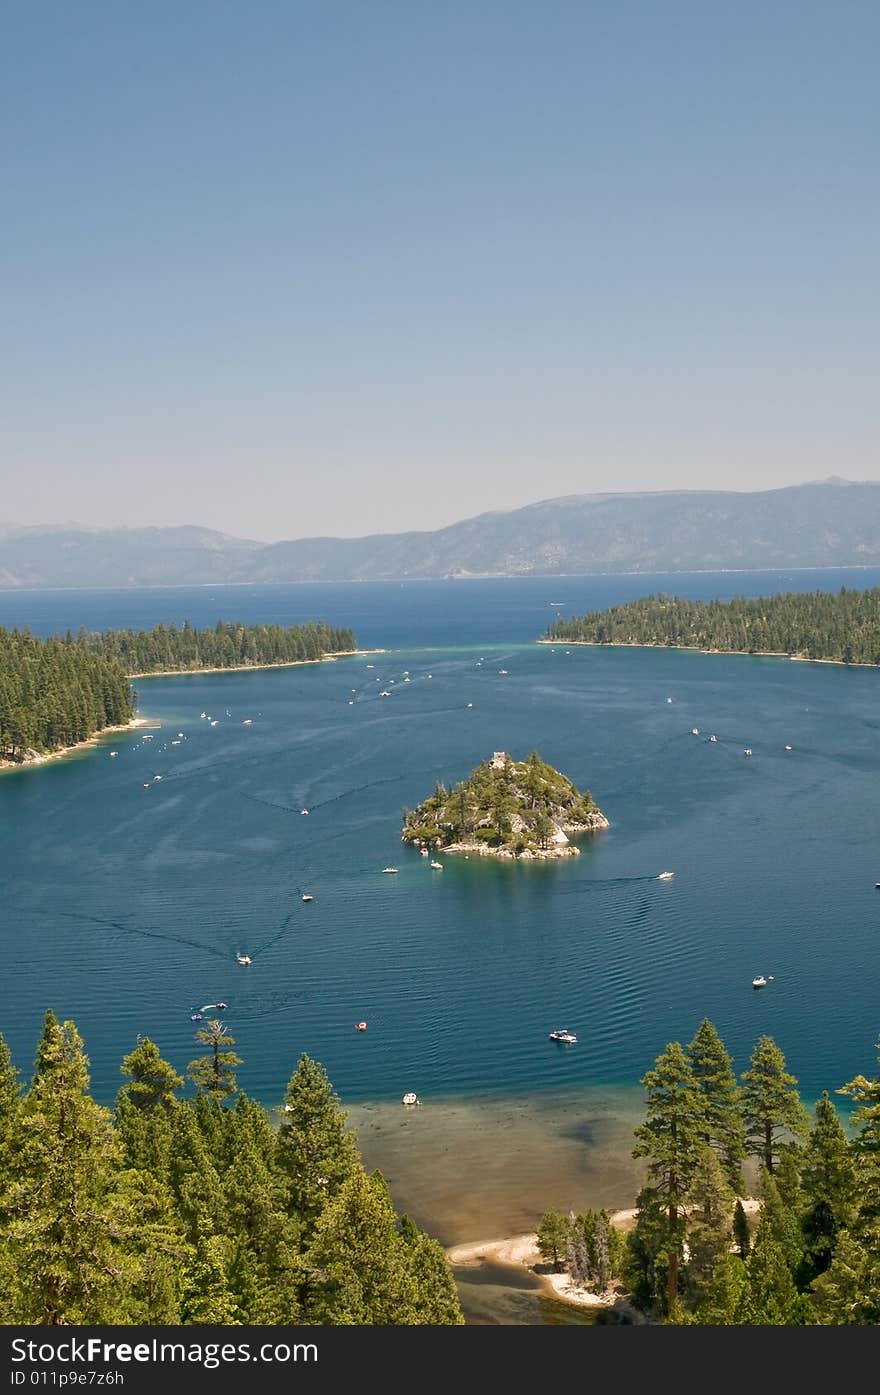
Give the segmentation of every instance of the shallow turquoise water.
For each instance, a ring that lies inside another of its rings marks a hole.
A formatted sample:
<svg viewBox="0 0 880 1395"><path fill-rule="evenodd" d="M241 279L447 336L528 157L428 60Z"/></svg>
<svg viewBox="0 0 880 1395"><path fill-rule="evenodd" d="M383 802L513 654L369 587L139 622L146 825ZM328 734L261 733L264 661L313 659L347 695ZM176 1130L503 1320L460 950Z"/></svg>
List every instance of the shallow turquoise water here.
<svg viewBox="0 0 880 1395"><path fill-rule="evenodd" d="M141 713L162 723L151 743L135 735L109 738L94 753L0 778L0 833L3 849L3 1032L27 1069L45 1006L76 1019L88 1043L97 1094L109 1100L119 1084L118 1063L139 1032L151 1034L179 1067L194 1054L192 1010L219 999L243 1057L242 1084L268 1101L277 1099L300 1050L318 1056L349 1101L499 1090L516 1093L635 1082L668 1038L689 1038L704 1014L712 1018L742 1066L758 1033L773 1033L808 1092L834 1087L874 1063L880 921L878 672L735 656L534 646L556 598L574 610L655 589L654 578L571 578L553 581L129 592L47 593L0 597L0 623L30 623L37 629L223 615L352 620L363 643L394 643L394 652L301 669L141 681ZM449 859L442 874L399 841L400 809L502 747L518 757L535 748L592 792L613 823L574 860L533 867ZM816 573L796 577L694 577L664 587L706 596L819 583ZM546 1040L552 1025L577 1030L579 1046L565 1051ZM758 972L776 976L764 993L749 987ZM252 954L251 968L236 964L236 951ZM867 571L847 584L875 584Z"/></svg>

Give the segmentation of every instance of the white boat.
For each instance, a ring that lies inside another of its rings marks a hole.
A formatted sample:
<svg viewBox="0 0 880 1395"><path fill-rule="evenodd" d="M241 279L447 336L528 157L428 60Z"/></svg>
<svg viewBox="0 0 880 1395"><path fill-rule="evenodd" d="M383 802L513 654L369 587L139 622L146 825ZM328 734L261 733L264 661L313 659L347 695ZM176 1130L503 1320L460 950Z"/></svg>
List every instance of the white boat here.
<svg viewBox="0 0 880 1395"><path fill-rule="evenodd" d="M203 710L200 714L200 719L205 719L207 715Z"/></svg>
<svg viewBox="0 0 880 1395"><path fill-rule="evenodd" d="M577 1036L565 1027L561 1029L555 1029L549 1033L549 1039L567 1044L573 1044L577 1043Z"/></svg>
<svg viewBox="0 0 880 1395"><path fill-rule="evenodd" d="M664 871L658 874L657 880L671 880L674 876L674 872L670 871Z"/></svg>
<svg viewBox="0 0 880 1395"><path fill-rule="evenodd" d="M395 867L386 867L382 869L383 873L388 874L396 874L399 870Z"/></svg>
<svg viewBox="0 0 880 1395"><path fill-rule="evenodd" d="M473 702L468 702L467 707L469 708L473 708Z"/></svg>
<svg viewBox="0 0 880 1395"><path fill-rule="evenodd" d="M699 735L699 729L698 727L694 727L693 729L692 727L692 734L696 736L697 735Z"/></svg>
<svg viewBox="0 0 880 1395"><path fill-rule="evenodd" d="M213 719L209 722L211 727L215 727L218 723L219 719Z"/></svg>
<svg viewBox="0 0 880 1395"><path fill-rule="evenodd" d="M243 719L242 723L240 724L244 725L248 725L252 724L252 719L248 718L249 719Z"/></svg>
<svg viewBox="0 0 880 1395"><path fill-rule="evenodd" d="M773 975L767 976L760 975L752 979L752 987L755 989L759 989L765 987L769 982L773 981Z"/></svg>
<svg viewBox="0 0 880 1395"><path fill-rule="evenodd" d="M153 777L155 782L156 781L161 781L163 777L159 774L158 774Z"/></svg>
<svg viewBox="0 0 880 1395"><path fill-rule="evenodd" d="M791 745L787 744L786 744L784 749L787 751L791 751L793 749Z"/></svg>
<svg viewBox="0 0 880 1395"><path fill-rule="evenodd" d="M666 698L666 703L668 704L672 704L673 700L671 696Z"/></svg>
<svg viewBox="0 0 880 1395"><path fill-rule="evenodd" d="M236 953L237 962L241 965L251 965L252 961L251 957L247 954L243 955L240 953Z"/></svg>
<svg viewBox="0 0 880 1395"><path fill-rule="evenodd" d="M408 1092L403 1096L402 1103L407 1106L418 1105L420 1102L417 1095L413 1092Z"/></svg>
<svg viewBox="0 0 880 1395"><path fill-rule="evenodd" d="M301 898L303 902L310 902L314 899L313 894L303 893Z"/></svg>
<svg viewBox="0 0 880 1395"><path fill-rule="evenodd" d="M301 815L307 815L309 814L309 810L307 808L303 808L302 810L301 808Z"/></svg>
<svg viewBox="0 0 880 1395"><path fill-rule="evenodd" d="M710 735L709 740L710 742L715 743L717 742L717 736L713 734L714 735Z"/></svg>
<svg viewBox="0 0 880 1395"><path fill-rule="evenodd" d="M440 861L432 860L430 864L431 868L435 870L443 870L443 865Z"/></svg>
<svg viewBox="0 0 880 1395"><path fill-rule="evenodd" d="M154 739L151 734L145 734L142 738L143 741L150 741Z"/></svg>
<svg viewBox="0 0 880 1395"><path fill-rule="evenodd" d="M387 697L391 695L389 690L383 690L379 693L381 697Z"/></svg>
<svg viewBox="0 0 880 1395"><path fill-rule="evenodd" d="M367 664L366 667L368 669L373 669L375 666L372 664Z"/></svg>
<svg viewBox="0 0 880 1395"><path fill-rule="evenodd" d="M743 752L744 756L751 757L753 753L751 748L745 748Z"/></svg>
<svg viewBox="0 0 880 1395"><path fill-rule="evenodd" d="M429 850L426 848L422 848L420 851L422 856L425 857L429 856Z"/></svg>
<svg viewBox="0 0 880 1395"><path fill-rule="evenodd" d="M500 669L498 674L506 676L508 674L508 670L504 669Z"/></svg>
<svg viewBox="0 0 880 1395"><path fill-rule="evenodd" d="M181 743L179 739L173 739L171 743L171 745L176 746L180 744L182 744Z"/></svg>
<svg viewBox="0 0 880 1395"><path fill-rule="evenodd" d="M109 753L111 757L115 757L119 754L118 753L117 751L112 751Z"/></svg>

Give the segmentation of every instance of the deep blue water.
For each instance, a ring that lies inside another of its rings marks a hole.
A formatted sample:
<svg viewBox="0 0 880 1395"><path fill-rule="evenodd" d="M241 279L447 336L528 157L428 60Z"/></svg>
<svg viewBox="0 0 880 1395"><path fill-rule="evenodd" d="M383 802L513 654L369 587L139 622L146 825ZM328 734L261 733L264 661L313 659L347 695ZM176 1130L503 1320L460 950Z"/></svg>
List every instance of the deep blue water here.
<svg viewBox="0 0 880 1395"><path fill-rule="evenodd" d="M0 623L50 631L191 619L298 620L319 616L355 626L361 643L395 651L288 670L140 681L141 713L162 723L149 743L136 734L109 738L91 753L0 778L3 974L1 1029L27 1070L45 1006L76 1020L88 1043L96 1093L109 1100L120 1082L119 1063L139 1032L151 1035L179 1068L195 1054L190 1012L219 998L245 1064L239 1079L265 1100L276 1100L300 1050L319 1057L346 1099L395 1099L412 1087L424 1098L477 1090L517 1092L636 1082L667 1039L690 1037L704 1014L714 1020L741 1067L760 1032L775 1035L808 1094L872 1069L880 1011L879 672L737 656L536 646L532 641L552 616L663 589L701 597L878 583L880 573L853 571L429 583L0 594ZM399 842L400 810L502 747L519 757L534 748L592 792L613 823L576 859L533 867L448 858L441 873ZM546 1032L563 1023L579 1033L577 1049L554 1048ZM776 976L763 993L750 988L757 972ZM235 963L237 950L253 955L249 969Z"/></svg>

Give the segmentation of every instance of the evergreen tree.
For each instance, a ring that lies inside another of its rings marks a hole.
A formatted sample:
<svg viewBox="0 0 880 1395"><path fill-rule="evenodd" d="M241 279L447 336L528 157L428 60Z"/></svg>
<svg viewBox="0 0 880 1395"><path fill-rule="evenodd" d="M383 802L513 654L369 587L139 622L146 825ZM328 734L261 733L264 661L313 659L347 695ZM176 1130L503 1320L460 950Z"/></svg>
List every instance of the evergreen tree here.
<svg viewBox="0 0 880 1395"><path fill-rule="evenodd" d="M751 1058L749 1067L743 1074L743 1100L747 1147L757 1154L768 1172L772 1173L779 1154L780 1139L784 1131L801 1138L809 1130L808 1118L796 1089L797 1079L788 1072L782 1051L768 1035L759 1039Z"/></svg>
<svg viewBox="0 0 880 1395"><path fill-rule="evenodd" d="M315 1323L341 1325L412 1325L420 1320L416 1300L416 1287L406 1252L407 1244L397 1232L396 1219L385 1188L358 1165L352 1170L318 1218L306 1257L308 1278L305 1320Z"/></svg>
<svg viewBox="0 0 880 1395"><path fill-rule="evenodd" d="M226 1032L224 1024L217 1020L209 1020L204 1028L199 1028L195 1038L209 1048L209 1054L191 1061L187 1069L187 1074L199 1090L209 1096L211 1100L217 1103L236 1091L235 1068L242 1063L242 1058L229 1049L234 1043L234 1038Z"/></svg>
<svg viewBox="0 0 880 1395"><path fill-rule="evenodd" d="M703 1097L684 1051L678 1041L669 1044L642 1081L648 1093L646 1121L634 1131L639 1141L632 1156L648 1158L648 1173L658 1198L665 1207L667 1224L667 1304L669 1312L677 1305L678 1273L684 1229L683 1208L694 1178L703 1121Z"/></svg>
<svg viewBox="0 0 880 1395"><path fill-rule="evenodd" d="M289 1082L285 1098L285 1116L278 1133L277 1156L278 1166L289 1178L291 1204L308 1232L321 1212L353 1172L359 1159L354 1139L345 1126L346 1116L324 1070L304 1053Z"/></svg>
<svg viewBox="0 0 880 1395"><path fill-rule="evenodd" d="M802 1219L805 1248L805 1258L802 1282L805 1287L830 1266L839 1232L850 1224L854 1216L857 1190L854 1160L835 1107L826 1091L816 1103L814 1127L810 1135L803 1155L802 1182L806 1206Z"/></svg>
<svg viewBox="0 0 880 1395"><path fill-rule="evenodd" d="M734 1197L716 1153L707 1143L700 1148L689 1197L690 1208L687 1223L687 1242L689 1257L687 1268L687 1290L691 1303L696 1306L708 1293L713 1276L722 1258L729 1253L732 1239L731 1217Z"/></svg>
<svg viewBox="0 0 880 1395"><path fill-rule="evenodd" d="M550 1208L542 1216L537 1233L537 1243L539 1252L545 1261L552 1264L557 1271L561 1271L563 1258L567 1252L571 1231L571 1219L558 1210Z"/></svg>
<svg viewBox="0 0 880 1395"><path fill-rule="evenodd" d="M741 1092L737 1084L731 1060L715 1027L704 1018L699 1028L686 1050L696 1082L703 1096L703 1120L699 1133L705 1142L716 1150L730 1185L736 1193L743 1189L742 1166L745 1155L745 1144Z"/></svg>
<svg viewBox="0 0 880 1395"><path fill-rule="evenodd" d="M784 1249L768 1232L759 1225L752 1250L745 1266L747 1282L737 1308L736 1322L745 1325L773 1325L778 1326L801 1325L808 1321L807 1305L798 1293L788 1266Z"/></svg>
<svg viewBox="0 0 880 1395"><path fill-rule="evenodd" d="M122 1311L122 1297L130 1269L121 1241L129 1222L120 1203L116 1174L122 1161L108 1113L88 1098L88 1062L73 1022L61 1023L48 1011L39 1045L34 1081L22 1105L8 1197L6 1244L15 1279L11 1305L18 1322L41 1324L99 1324L117 1321Z"/></svg>
<svg viewBox="0 0 880 1395"><path fill-rule="evenodd" d="M694 1316L695 1323L702 1325L738 1325L739 1314L744 1304L744 1295L747 1284L746 1267L741 1258L729 1253L720 1257L712 1274L700 1297Z"/></svg>
<svg viewBox="0 0 880 1395"><path fill-rule="evenodd" d="M738 1197L734 1204L733 1223L733 1235L739 1256L743 1261L747 1258L750 1248L750 1233L748 1219L742 1202Z"/></svg>

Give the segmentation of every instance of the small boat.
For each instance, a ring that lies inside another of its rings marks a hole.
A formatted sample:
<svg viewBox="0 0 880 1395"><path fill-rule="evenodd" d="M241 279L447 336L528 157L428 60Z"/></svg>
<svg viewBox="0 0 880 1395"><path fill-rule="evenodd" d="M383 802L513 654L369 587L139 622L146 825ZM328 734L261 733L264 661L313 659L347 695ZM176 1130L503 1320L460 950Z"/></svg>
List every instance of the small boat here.
<svg viewBox="0 0 880 1395"><path fill-rule="evenodd" d="M302 810L301 808L301 815L307 815L309 814L309 810L307 808L303 808Z"/></svg>
<svg viewBox="0 0 880 1395"><path fill-rule="evenodd" d="M178 738L184 738L184 733L182 732L178 732L177 734Z"/></svg>
<svg viewBox="0 0 880 1395"><path fill-rule="evenodd" d="M671 880L674 876L674 872L670 871L664 871L658 874L657 880Z"/></svg>
<svg viewBox="0 0 880 1395"><path fill-rule="evenodd" d="M672 704L673 700L671 696L666 698L666 703L668 704Z"/></svg>
<svg viewBox="0 0 880 1395"><path fill-rule="evenodd" d="M252 724L252 719L248 718L249 719L243 719L242 723L240 724L244 725L248 725Z"/></svg>
<svg viewBox="0 0 880 1395"><path fill-rule="evenodd" d="M367 1029L367 1021L361 1021L355 1024L355 1030L361 1032L365 1032Z"/></svg>
<svg viewBox="0 0 880 1395"><path fill-rule="evenodd" d="M408 683L412 681L411 680L408 676L403 679L404 683Z"/></svg>
<svg viewBox="0 0 880 1395"><path fill-rule="evenodd" d="M566 1044L577 1044L577 1036L566 1028L561 1029L555 1029L549 1033L549 1039Z"/></svg>
<svg viewBox="0 0 880 1395"><path fill-rule="evenodd" d="M310 902L314 899L313 894L303 893L301 898L303 902Z"/></svg>
<svg viewBox="0 0 880 1395"><path fill-rule="evenodd" d="M179 739L173 739L171 743L174 747L182 743L180 741Z"/></svg>
<svg viewBox="0 0 880 1395"><path fill-rule="evenodd" d="M145 788L149 788L150 786L149 782L145 782L143 786Z"/></svg>
<svg viewBox="0 0 880 1395"><path fill-rule="evenodd" d="M206 712L202 711L200 714L200 719L205 719L207 716Z"/></svg>
<svg viewBox="0 0 880 1395"><path fill-rule="evenodd" d="M383 873L388 874L396 874L399 870L395 867L386 867L382 869Z"/></svg>
<svg viewBox="0 0 880 1395"><path fill-rule="evenodd" d="M142 737L142 741L150 741L154 739L153 735L147 734Z"/></svg>
<svg viewBox="0 0 880 1395"><path fill-rule="evenodd" d="M373 669L375 666L372 664L367 664L366 667L368 669Z"/></svg>
<svg viewBox="0 0 880 1395"><path fill-rule="evenodd" d="M499 671L499 675L503 675L504 676L508 675L508 670L504 669L500 669Z"/></svg>
<svg viewBox="0 0 880 1395"><path fill-rule="evenodd" d="M243 955L237 952L236 956L237 962L241 965L251 965L252 961L251 957L247 954Z"/></svg>
<svg viewBox="0 0 880 1395"><path fill-rule="evenodd" d="M755 989L759 989L765 987L769 982L773 981L773 975L767 976L760 975L752 979L752 987Z"/></svg>
<svg viewBox="0 0 880 1395"><path fill-rule="evenodd" d="M213 719L209 722L211 727L215 727L218 723L219 719Z"/></svg>
<svg viewBox="0 0 880 1395"><path fill-rule="evenodd" d="M112 751L109 753L111 757L115 757L119 754L118 753L117 751Z"/></svg>
<svg viewBox="0 0 880 1395"><path fill-rule="evenodd" d="M203 1014L208 1011L213 1010L224 1010L227 1008L227 1004L221 1000L217 1002L209 1003L202 1006L200 1010L200 1014Z"/></svg>
<svg viewBox="0 0 880 1395"><path fill-rule="evenodd" d="M744 756L751 757L753 753L751 748L745 748L743 752Z"/></svg>
<svg viewBox="0 0 880 1395"><path fill-rule="evenodd" d="M710 735L709 740L710 742L715 743L717 742L717 736L713 734L714 735Z"/></svg>
<svg viewBox="0 0 880 1395"><path fill-rule="evenodd" d="M387 697L391 695L389 690L383 690L379 693L381 697Z"/></svg>
<svg viewBox="0 0 880 1395"><path fill-rule="evenodd" d="M153 777L155 782L156 781L161 781L163 777L159 774L158 774Z"/></svg>
<svg viewBox="0 0 880 1395"><path fill-rule="evenodd" d="M791 745L787 744L786 744L784 749L787 751L791 751L793 749Z"/></svg>
<svg viewBox="0 0 880 1395"><path fill-rule="evenodd" d="M420 1102L417 1095L413 1092L408 1092L403 1096L402 1103L407 1106L418 1105Z"/></svg>
<svg viewBox="0 0 880 1395"><path fill-rule="evenodd" d="M692 727L692 734L696 736L697 735L699 735L699 729L698 727L694 727L693 729Z"/></svg>
<svg viewBox="0 0 880 1395"><path fill-rule="evenodd" d="M429 850L426 848L420 848L420 852L423 857L429 856Z"/></svg>
<svg viewBox="0 0 880 1395"><path fill-rule="evenodd" d="M433 675L430 673L426 675L428 679L432 679Z"/></svg>
<svg viewBox="0 0 880 1395"><path fill-rule="evenodd" d="M432 860L430 864L431 868L435 870L443 870L443 865L440 861Z"/></svg>
<svg viewBox="0 0 880 1395"><path fill-rule="evenodd" d="M473 708L473 702L468 702L467 705L468 708Z"/></svg>

